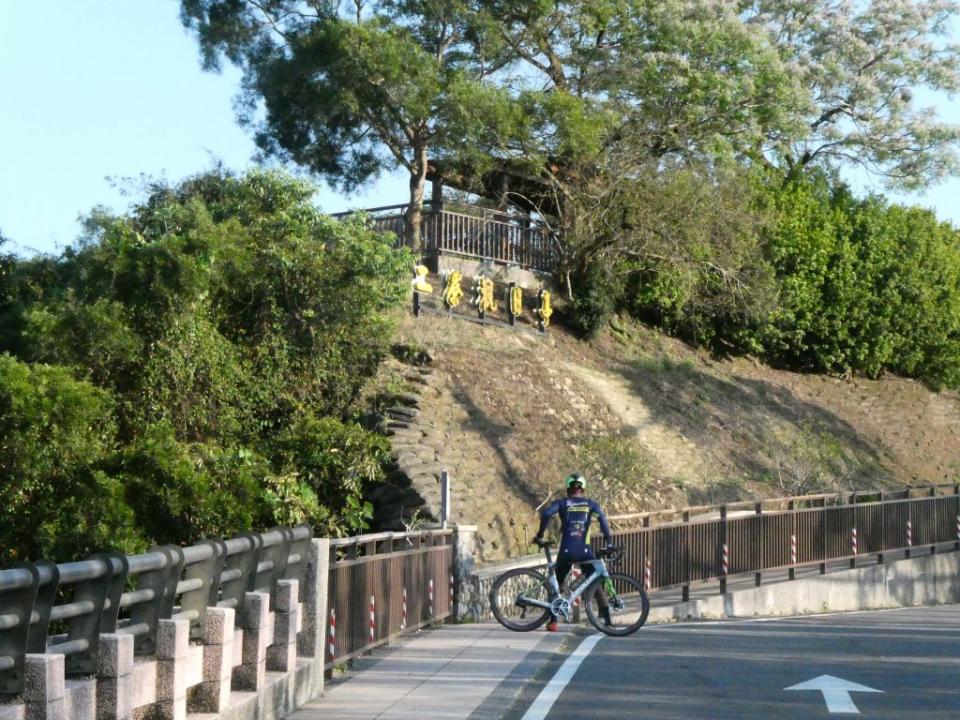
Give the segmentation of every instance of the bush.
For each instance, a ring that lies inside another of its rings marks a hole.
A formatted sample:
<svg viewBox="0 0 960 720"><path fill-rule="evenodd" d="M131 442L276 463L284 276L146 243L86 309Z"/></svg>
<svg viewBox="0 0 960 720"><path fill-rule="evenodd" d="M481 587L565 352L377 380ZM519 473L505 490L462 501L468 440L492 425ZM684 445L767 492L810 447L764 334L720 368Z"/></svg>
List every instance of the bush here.
<svg viewBox="0 0 960 720"><path fill-rule="evenodd" d="M857 201L844 186L832 187L823 179L793 183L770 194L779 219L767 240L767 254L778 276L779 308L757 327L755 336L771 359L802 369L877 376L886 370L899 372L936 386L960 386L960 235L948 224L939 222L931 211L892 205L876 197Z"/></svg>
<svg viewBox="0 0 960 720"><path fill-rule="evenodd" d="M48 557L63 561L83 556L94 550L117 548L130 552L144 548L145 542L124 502L121 484L99 467L113 450L115 428L111 418L112 400L109 393L73 377L69 369L42 365L28 366L7 355L0 355L0 561L6 563Z"/></svg>
<svg viewBox="0 0 960 720"><path fill-rule="evenodd" d="M295 420L289 428L281 432L272 444L274 466L280 474L296 473L297 477L314 491L321 506L330 510L331 518L317 517L314 522L325 531L337 534L344 529L359 531L366 529L373 508L362 500L364 491L368 486L383 480L382 464L390 448L386 438L367 431L354 423L345 423L331 417L319 417L307 412Z"/></svg>
<svg viewBox="0 0 960 720"><path fill-rule="evenodd" d="M222 448L212 443L186 444L178 441L170 423L162 422L148 427L142 435L118 454L112 470L123 481L127 500L135 515L137 524L153 542L175 544L198 541L206 537L227 537L253 529L254 523L265 515L261 487L262 478L267 474L267 466L262 458L244 448Z"/></svg>

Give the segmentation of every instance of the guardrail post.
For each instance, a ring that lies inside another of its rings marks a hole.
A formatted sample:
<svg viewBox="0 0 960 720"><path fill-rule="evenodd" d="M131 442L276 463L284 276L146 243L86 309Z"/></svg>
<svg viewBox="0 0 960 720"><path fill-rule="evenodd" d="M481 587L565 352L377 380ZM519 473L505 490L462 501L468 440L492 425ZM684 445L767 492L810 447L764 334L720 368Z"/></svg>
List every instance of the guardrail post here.
<svg viewBox="0 0 960 720"><path fill-rule="evenodd" d="M827 536L827 524L826 520L827 516L826 509L826 495L821 500L821 541L822 545L821 550L821 562L819 565L819 571L821 575L825 575L827 570L826 558L828 549Z"/></svg>
<svg viewBox="0 0 960 720"><path fill-rule="evenodd" d="M188 702L188 712L220 713L228 707L231 689L233 663L235 652L235 611L230 608L222 608L210 607L207 612L204 619L203 658L203 673L202 682L190 691Z"/></svg>
<svg viewBox="0 0 960 720"><path fill-rule="evenodd" d="M199 587L182 593L180 597L180 613L189 613L194 616L190 621L190 636L192 640L205 641L205 618L208 608L217 604L220 587L220 580L226 557L226 544L219 540L209 540L200 544L210 547L211 555L208 559L193 563L187 567L184 573L184 579L200 582Z"/></svg>
<svg viewBox="0 0 960 720"><path fill-rule="evenodd" d="M682 515L682 519L685 524L684 536L685 540L684 546L684 584L682 587L682 601L689 601L691 572L691 528L689 524L690 516L689 511L684 511Z"/></svg>
<svg viewBox="0 0 960 720"><path fill-rule="evenodd" d="M22 570L22 580L16 589L0 593L0 618L7 621L0 628L0 664L0 694L19 694L24 690L28 637L31 617L38 591L39 573L37 568L29 565L21 565L13 569Z"/></svg>
<svg viewBox="0 0 960 720"><path fill-rule="evenodd" d="M242 643L242 663L234 669L232 686L234 690L249 691L257 691L264 685L266 674L266 662L267 648L272 637L273 624L270 609L270 595L264 592L247 592L242 617L243 638Z"/></svg>
<svg viewBox="0 0 960 720"><path fill-rule="evenodd" d="M886 493L882 489L880 492L881 514L881 544L882 548L886 547L887 540L886 527L886 508L885 504L886 500ZM880 565L884 564L884 554L882 551L877 553L877 563Z"/></svg>
<svg viewBox="0 0 960 720"><path fill-rule="evenodd" d="M134 636L127 634L106 633L100 639L98 658L96 700L96 720L132 720L134 709Z"/></svg>
<svg viewBox="0 0 960 720"><path fill-rule="evenodd" d="M957 502L955 503L956 517L956 541L954 545L954 549L960 551L960 484L954 486L954 495Z"/></svg>
<svg viewBox="0 0 960 720"><path fill-rule="evenodd" d="M165 555L166 561L162 568L139 575L137 590L148 590L153 592L153 599L133 606L131 610L130 626L144 624L148 630L144 633L135 637L135 655L152 655L156 653L158 624L160 619L171 617L175 596L175 592L184 561L183 552L177 547L169 546L155 549Z"/></svg>
<svg viewBox="0 0 960 720"><path fill-rule="evenodd" d="M764 539L764 532L757 532L756 536L758 564L762 565L763 561ZM761 586L762 580L762 572L758 570L755 574L755 586ZM762 515L762 502L755 503L755 512L758 516Z"/></svg>
<svg viewBox="0 0 960 720"><path fill-rule="evenodd" d="M727 586L727 579L729 568L729 542L728 531L727 508L725 504L720 506L721 534L721 564L720 593L725 595Z"/></svg>
<svg viewBox="0 0 960 720"><path fill-rule="evenodd" d="M192 684L193 676L199 675L198 679L202 681L202 647L190 645L190 621L186 619L161 618L158 624L157 640L156 699L154 706L154 716L166 720L178 720L186 717L187 707L187 690Z"/></svg>
<svg viewBox="0 0 960 720"><path fill-rule="evenodd" d="M26 680L23 691L23 698L26 708L26 717L32 720L61 720L69 717L66 706L65 661L65 656L61 654L27 654L25 668Z"/></svg>
<svg viewBox="0 0 960 720"><path fill-rule="evenodd" d="M91 675L96 672L98 657L98 648L101 620L109 591L111 587L114 571L112 560L108 555L94 555L89 560L103 564L103 570L97 577L77 583L73 587L72 601L89 603L92 607L91 611L70 619L67 624L67 642L81 641L86 643L86 649L66 656L65 671L68 675Z"/></svg>
<svg viewBox="0 0 960 720"><path fill-rule="evenodd" d="M330 551L330 540L326 538L313 538L307 551L304 582L301 587L303 608L302 627L297 639L297 650L299 656L313 659L311 681L302 685L303 702L318 695L322 691L324 683L323 671L327 633L328 594ZM298 696L297 705L301 704Z"/></svg>
<svg viewBox="0 0 960 720"><path fill-rule="evenodd" d="M795 566L797 562L797 547L796 524L796 504L794 500L788 501L788 510L791 514L790 556L790 567L788 573L788 580L795 580Z"/></svg>
<svg viewBox="0 0 960 720"><path fill-rule="evenodd" d="M479 615L479 598L469 598L467 589L472 587L470 579L474 574L477 525L457 525L453 529L453 561L454 595L455 601L451 611L452 620L457 620L474 615Z"/></svg>
<svg viewBox="0 0 960 720"><path fill-rule="evenodd" d="M274 624L273 641L267 650L267 670L289 672L296 670L297 644L297 632L300 625L299 600L299 584L294 580L282 580L277 583L276 592L272 599L274 607Z"/></svg>

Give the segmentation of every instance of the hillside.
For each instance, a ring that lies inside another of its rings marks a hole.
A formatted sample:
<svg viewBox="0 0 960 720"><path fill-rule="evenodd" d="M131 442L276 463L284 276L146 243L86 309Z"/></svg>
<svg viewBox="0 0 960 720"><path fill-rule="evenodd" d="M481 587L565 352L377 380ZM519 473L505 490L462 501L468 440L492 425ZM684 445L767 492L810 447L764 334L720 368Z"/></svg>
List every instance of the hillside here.
<svg viewBox="0 0 960 720"><path fill-rule="evenodd" d="M488 560L523 553L536 529L536 507L559 491L562 478L573 469L583 470L592 481L590 492L615 513L788 494L950 482L960 475L960 397L955 393L933 393L914 382L890 376L873 382L775 370L750 358L716 359L641 325L617 320L589 344L556 330L547 335L488 327L441 317L402 320L401 344L424 365L415 368L395 359L385 367L377 383L410 407L393 410L389 430L397 463L388 485L373 492L379 528L398 528L417 524L436 511L439 498L436 476L445 466L453 477L453 517L459 522L478 525L483 557Z"/></svg>

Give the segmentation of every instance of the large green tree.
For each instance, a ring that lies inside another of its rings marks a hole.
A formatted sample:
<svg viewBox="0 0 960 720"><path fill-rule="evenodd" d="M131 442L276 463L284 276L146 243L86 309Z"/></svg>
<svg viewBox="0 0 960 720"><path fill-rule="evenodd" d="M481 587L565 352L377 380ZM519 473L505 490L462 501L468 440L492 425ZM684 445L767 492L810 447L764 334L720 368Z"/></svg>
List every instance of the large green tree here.
<svg viewBox="0 0 960 720"><path fill-rule="evenodd" d="M741 14L747 26L763 29L775 51L810 95L801 113L802 131L786 143L779 143L773 155L793 177L812 167L858 166L885 178L891 186L918 188L957 172L960 126L939 120L934 109L923 104L934 102L932 92L952 93L960 87L960 45L950 40L959 5L951 0L757 0L744 2Z"/></svg>
<svg viewBox="0 0 960 720"><path fill-rule="evenodd" d="M257 143L265 154L291 160L349 191L386 169L403 168L409 173L408 240L416 252L421 248L421 214L431 154L440 155L457 143L451 139L452 123L444 120L464 115L458 108L469 106L478 90L477 81L488 70L469 50L467 39L478 40L471 28L466 3L443 0L385 0L374 2L334 3L303 0L181 0L181 19L198 37L205 69L217 69L224 57L243 69L243 121L255 125Z"/></svg>

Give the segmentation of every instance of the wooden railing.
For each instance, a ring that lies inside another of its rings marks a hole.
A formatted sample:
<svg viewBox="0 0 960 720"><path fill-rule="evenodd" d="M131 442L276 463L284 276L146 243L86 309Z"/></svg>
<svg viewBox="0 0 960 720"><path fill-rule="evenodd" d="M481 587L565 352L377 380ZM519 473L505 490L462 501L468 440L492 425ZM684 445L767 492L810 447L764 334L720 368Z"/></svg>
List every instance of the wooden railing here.
<svg viewBox="0 0 960 720"><path fill-rule="evenodd" d="M326 663L328 669L381 645L400 635L443 620L452 613L454 583L453 574L454 532L450 530L429 530L409 533L384 533L332 540L328 590L329 617L327 627L329 642Z"/></svg>
<svg viewBox="0 0 960 720"><path fill-rule="evenodd" d="M492 261L536 271L548 272L556 266L556 248L554 240L544 225L527 215L507 213L480 207L445 203L438 209L429 202L424 205L421 227L423 249L426 254L445 254ZM375 229L382 232L391 232L396 236L398 245L408 244L405 225L406 203L369 209L364 211ZM333 216L341 219L354 213L341 213Z"/></svg>

